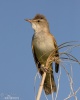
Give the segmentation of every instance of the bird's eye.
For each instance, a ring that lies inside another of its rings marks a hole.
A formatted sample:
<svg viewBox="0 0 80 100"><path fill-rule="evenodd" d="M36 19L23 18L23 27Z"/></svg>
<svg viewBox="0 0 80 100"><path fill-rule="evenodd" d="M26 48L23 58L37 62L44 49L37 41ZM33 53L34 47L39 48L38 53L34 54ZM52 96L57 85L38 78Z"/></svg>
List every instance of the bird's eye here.
<svg viewBox="0 0 80 100"><path fill-rule="evenodd" d="M37 21L40 22L40 20Z"/></svg>

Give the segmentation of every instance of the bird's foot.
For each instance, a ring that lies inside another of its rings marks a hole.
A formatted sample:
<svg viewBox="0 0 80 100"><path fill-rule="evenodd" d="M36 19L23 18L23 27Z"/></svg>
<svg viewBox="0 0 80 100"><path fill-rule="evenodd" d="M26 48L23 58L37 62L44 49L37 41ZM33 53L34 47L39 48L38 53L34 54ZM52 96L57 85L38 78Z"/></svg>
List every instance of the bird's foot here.
<svg viewBox="0 0 80 100"><path fill-rule="evenodd" d="M51 71L50 68L46 67L42 64L40 68L43 72L50 73L51 73L52 69Z"/></svg>

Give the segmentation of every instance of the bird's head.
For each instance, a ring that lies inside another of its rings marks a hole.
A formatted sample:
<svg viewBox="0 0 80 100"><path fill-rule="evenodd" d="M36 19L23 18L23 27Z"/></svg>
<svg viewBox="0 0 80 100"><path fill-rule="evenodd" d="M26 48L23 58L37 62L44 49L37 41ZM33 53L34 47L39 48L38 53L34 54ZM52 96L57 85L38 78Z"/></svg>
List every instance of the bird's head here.
<svg viewBox="0 0 80 100"><path fill-rule="evenodd" d="M48 23L46 19L43 15L39 14L38 14L32 19L24 19L27 21L31 23L32 24L32 28L33 28L35 32L41 32L39 31L49 32L49 27Z"/></svg>

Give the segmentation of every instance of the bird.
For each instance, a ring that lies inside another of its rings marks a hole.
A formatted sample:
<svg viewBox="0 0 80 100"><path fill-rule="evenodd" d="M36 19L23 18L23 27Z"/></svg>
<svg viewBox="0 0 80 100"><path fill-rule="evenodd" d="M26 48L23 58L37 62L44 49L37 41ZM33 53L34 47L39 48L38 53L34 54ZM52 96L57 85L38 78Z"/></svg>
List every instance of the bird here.
<svg viewBox="0 0 80 100"><path fill-rule="evenodd" d="M43 70L44 69L46 69L46 63L48 58L52 51L54 51L55 56L54 54L53 57L53 58L55 57L59 58L59 53L57 43L54 36L50 33L49 24L45 16L41 14L36 14L34 18L30 19L24 19L28 22L30 22L34 31L34 33L32 39L32 51L35 63L39 72L41 75L42 76L43 76L44 70ZM45 79L43 87L44 90L46 95L48 95L52 93L52 92L56 92L57 90L57 89L53 73L53 69L52 65L53 61L49 66L48 64L48 69L51 69L49 70L51 71L47 70ZM59 63L55 62L55 72L58 73L59 69ZM42 68L43 65L43 67L44 68L42 70ZM52 89L51 87L52 85Z"/></svg>

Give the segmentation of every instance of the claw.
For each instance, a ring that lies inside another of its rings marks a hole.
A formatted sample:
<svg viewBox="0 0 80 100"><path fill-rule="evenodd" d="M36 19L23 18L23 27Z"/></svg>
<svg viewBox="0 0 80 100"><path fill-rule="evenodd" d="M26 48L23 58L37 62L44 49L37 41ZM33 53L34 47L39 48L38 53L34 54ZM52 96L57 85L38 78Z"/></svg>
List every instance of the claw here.
<svg viewBox="0 0 80 100"><path fill-rule="evenodd" d="M44 64L42 64L40 68L42 71L47 73L51 73L51 71L48 67L44 67Z"/></svg>

